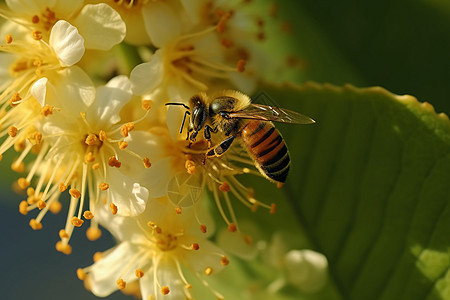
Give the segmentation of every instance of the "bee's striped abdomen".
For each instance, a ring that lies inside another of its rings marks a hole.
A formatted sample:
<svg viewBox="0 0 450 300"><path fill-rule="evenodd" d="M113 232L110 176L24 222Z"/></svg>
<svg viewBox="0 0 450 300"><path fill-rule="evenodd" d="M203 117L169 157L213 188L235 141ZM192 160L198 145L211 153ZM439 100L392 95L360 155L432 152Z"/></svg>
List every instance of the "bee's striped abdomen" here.
<svg viewBox="0 0 450 300"><path fill-rule="evenodd" d="M245 147L254 161L261 173L274 181L284 183L288 174L290 163L290 159L288 150L281 135L272 123L257 120L253 120L245 124L243 130L241 131L242 141Z"/></svg>

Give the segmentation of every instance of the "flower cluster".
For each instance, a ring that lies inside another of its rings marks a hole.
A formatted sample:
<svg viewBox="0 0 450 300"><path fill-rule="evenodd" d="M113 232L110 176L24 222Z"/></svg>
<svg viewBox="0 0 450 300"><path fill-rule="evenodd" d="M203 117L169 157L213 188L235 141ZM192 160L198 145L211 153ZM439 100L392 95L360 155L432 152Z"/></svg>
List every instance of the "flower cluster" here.
<svg viewBox="0 0 450 300"><path fill-rule="evenodd" d="M264 77L282 67L273 60L265 46L267 39L265 27L271 11L257 13L250 1L191 0L143 1L129 1L7 0L0 13L5 20L1 28L6 41L0 45L0 118L2 143L0 147L0 156L11 148L20 153L10 167L21 174L14 187L27 198L18 204L20 213L31 216L29 223L33 230L42 229L46 212L58 213L67 205L66 223L61 225L56 249L65 254L73 252L70 240L75 229L88 222L87 239L95 240L101 237L100 226L108 230L117 240L117 247L96 255L94 265L78 269L77 275L96 296L106 296L118 289L126 290L145 299L192 299L194 290L204 288L217 298L224 298L204 279L218 272L230 263L228 256L212 239L216 225L209 213L208 194L214 201L222 218L215 221L220 225L224 224L243 244L251 244L251 238L241 232L232 204L234 198L253 211L262 206L274 214L276 205L256 200L254 191L240 182L237 177L241 174L261 175L244 149L236 143L220 157L207 158L207 152L227 137L221 132L215 132L209 141L198 136L196 142L188 141L182 133L187 113L184 109L193 95L231 89L253 94ZM199 285L194 287L186 272L194 275ZM167 101L181 106L166 106ZM64 199L71 196L67 204Z"/></svg>

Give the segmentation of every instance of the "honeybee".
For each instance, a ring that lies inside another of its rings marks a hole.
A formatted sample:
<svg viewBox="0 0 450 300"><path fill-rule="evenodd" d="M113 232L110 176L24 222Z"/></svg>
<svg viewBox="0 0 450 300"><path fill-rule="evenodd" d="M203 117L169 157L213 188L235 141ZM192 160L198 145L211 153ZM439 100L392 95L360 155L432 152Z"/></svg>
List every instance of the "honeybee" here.
<svg viewBox="0 0 450 300"><path fill-rule="evenodd" d="M186 140L189 140L189 148L196 140L198 133L202 130L205 139L209 145L204 158L220 157L228 150L236 138L240 139L241 143L246 150L261 174L270 181L276 183L284 183L288 175L290 164L290 158L288 149L281 135L272 122L277 122L295 124L311 124L316 122L312 119L299 113L285 109L271 106L252 103L248 96L240 92L232 90L226 90L214 96L210 96L202 92L192 97L189 102L189 106L182 103L166 103L166 105L183 105L187 110L184 116L180 131L182 133L187 114L191 116ZM211 134L218 131L222 132L228 137L213 147L211 140Z"/></svg>

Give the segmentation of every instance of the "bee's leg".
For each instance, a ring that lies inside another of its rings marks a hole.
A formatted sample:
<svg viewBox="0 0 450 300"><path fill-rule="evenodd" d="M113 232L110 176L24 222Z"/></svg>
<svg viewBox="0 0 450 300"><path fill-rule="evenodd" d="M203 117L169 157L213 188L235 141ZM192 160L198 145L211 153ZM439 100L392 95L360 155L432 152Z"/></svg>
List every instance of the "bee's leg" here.
<svg viewBox="0 0 450 300"><path fill-rule="evenodd" d="M211 136L211 132L215 132L218 130L216 129L215 129L216 131L213 130L209 125L205 125L204 132L204 137L208 144L208 149L212 147Z"/></svg>
<svg viewBox="0 0 450 300"><path fill-rule="evenodd" d="M206 153L206 157L219 157L223 155L229 148L234 140L236 136L234 135L232 135L230 136L224 140L219 144L213 148L209 149L208 150Z"/></svg>
<svg viewBox="0 0 450 300"><path fill-rule="evenodd" d="M192 147L191 146L195 141L196 137L198 133L198 131L193 131L191 135L190 133L189 142L188 148Z"/></svg>

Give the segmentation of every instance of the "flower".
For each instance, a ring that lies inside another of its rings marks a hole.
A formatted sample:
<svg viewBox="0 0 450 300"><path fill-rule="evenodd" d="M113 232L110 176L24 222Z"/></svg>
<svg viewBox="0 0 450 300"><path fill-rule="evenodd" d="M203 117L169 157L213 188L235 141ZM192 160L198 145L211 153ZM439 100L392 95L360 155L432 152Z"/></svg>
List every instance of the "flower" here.
<svg viewBox="0 0 450 300"><path fill-rule="evenodd" d="M133 132L135 122L120 123L121 119L119 115L121 109L131 98L131 85L127 77L119 76L109 81L106 85L98 88L96 99L88 104L67 94L65 98L60 97L65 94L47 82L47 101L51 111L40 123L39 132L44 138L38 155L27 176L18 180L19 186L27 190L28 199L20 204L20 211L24 214L37 207L41 210L38 216L29 223L35 229L40 229L42 219L47 211L59 201L60 194L70 187L69 192L71 197L66 226L60 234L61 240L56 248L66 254L70 253L68 243L74 227L80 227L83 223L82 217L88 220L92 219L88 238L95 239L100 235L95 216L98 204L101 200L109 205L113 214L126 215L137 215L143 211L148 197L148 190L138 182L140 172L151 165L149 159L136 153L134 149L145 148L147 137L145 132ZM82 211L89 190L89 211ZM28 187L35 176L37 183L35 188ZM142 104L146 112L141 119L145 118L149 108L146 102Z"/></svg>
<svg viewBox="0 0 450 300"><path fill-rule="evenodd" d="M101 224L111 232L119 242L117 246L101 254L101 258L92 265L86 268L78 270L78 276L85 281L86 287L98 296L104 297L118 289L122 289L138 281L143 299L192 299L190 292L203 287L191 285L186 278L183 266L195 274L200 280L217 298L222 299L221 295L209 286L203 277L212 275L224 268L229 262L223 251L207 239L212 230L212 223L207 234L200 231L198 225L198 218L206 218L206 212L199 212L200 206L187 208L180 211L168 201L166 197L151 200L144 213L136 217L125 217L113 216L103 209L99 213Z"/></svg>

